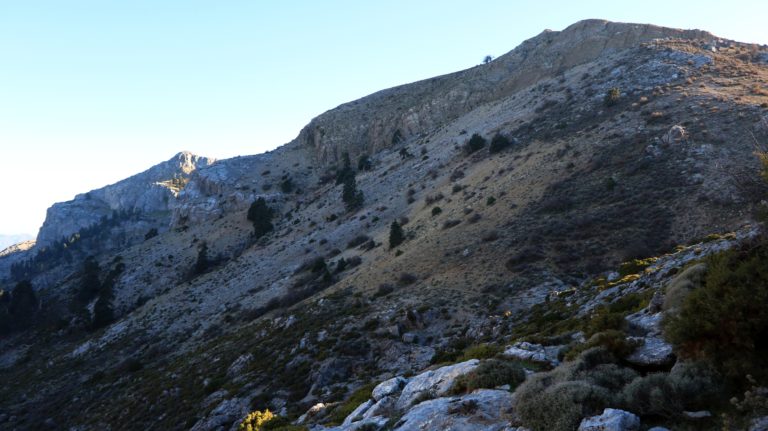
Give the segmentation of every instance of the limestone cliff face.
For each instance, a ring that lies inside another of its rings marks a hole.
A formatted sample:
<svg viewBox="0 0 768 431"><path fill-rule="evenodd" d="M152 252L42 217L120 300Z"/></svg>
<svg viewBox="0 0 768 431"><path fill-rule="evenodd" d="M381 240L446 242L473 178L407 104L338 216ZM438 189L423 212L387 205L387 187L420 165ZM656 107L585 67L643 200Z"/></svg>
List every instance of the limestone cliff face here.
<svg viewBox="0 0 768 431"><path fill-rule="evenodd" d="M170 219L169 207L178 194L179 189L196 169L210 165L215 160L182 151L169 160L154 166L148 170L111 185L78 195L72 201L57 203L48 209L45 221L38 234L37 246L45 246L69 236L97 223L104 217L108 217L117 212L128 212L136 214L148 225L166 227Z"/></svg>
<svg viewBox="0 0 768 431"><path fill-rule="evenodd" d="M512 51L485 65L481 65L462 71L384 90L355 101L344 104L317 117L304 127L293 144L306 148L318 164L335 164L343 152L349 152L353 157L363 153L372 154L401 141L427 133L483 104L506 97L516 91L544 79L556 76L571 68L616 51L636 46L640 43L662 38L697 39L712 40L716 38L710 33L698 30L682 30L643 24L628 24L597 20L586 20L575 23L562 31L546 31L524 42Z"/></svg>

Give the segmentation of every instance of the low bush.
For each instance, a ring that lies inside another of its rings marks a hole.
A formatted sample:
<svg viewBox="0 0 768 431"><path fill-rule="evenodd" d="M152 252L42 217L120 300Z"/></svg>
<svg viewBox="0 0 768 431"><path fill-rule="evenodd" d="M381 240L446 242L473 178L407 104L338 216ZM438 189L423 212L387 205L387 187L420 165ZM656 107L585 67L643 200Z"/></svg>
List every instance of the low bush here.
<svg viewBox="0 0 768 431"><path fill-rule="evenodd" d="M456 360L460 362L466 361L472 359L485 359L492 358L501 353L502 349L499 345L485 343L483 344L478 344L467 347L463 350L460 356L458 356Z"/></svg>
<svg viewBox="0 0 768 431"><path fill-rule="evenodd" d="M619 101L621 97L621 92L619 88L615 87L609 89L607 93L605 94L604 99L604 104L607 106L612 106L616 105Z"/></svg>
<svg viewBox="0 0 768 431"><path fill-rule="evenodd" d="M667 338L673 345L679 356L689 359L703 359L709 361L726 376L744 383L744 376L751 374L761 381L768 377L768 315L765 311L765 305L768 301L768 240L760 238L734 248L705 258L707 270L701 287L693 290L686 296L679 308L679 313L666 315L664 327Z"/></svg>
<svg viewBox="0 0 768 431"><path fill-rule="evenodd" d="M267 205L266 201L262 196L253 202L249 208L247 215L247 219L252 222L254 229L254 234L257 239L260 238L270 232L274 229L272 222L274 215L274 210Z"/></svg>
<svg viewBox="0 0 768 431"><path fill-rule="evenodd" d="M619 267L619 276L623 277L627 275L640 273L644 270L649 266L658 260L658 258L652 257L653 258L641 259L632 259L626 262L621 263Z"/></svg>
<svg viewBox="0 0 768 431"><path fill-rule="evenodd" d="M628 410L643 416L658 416L668 418L679 416L685 410L698 410L710 407L720 391L720 386L716 375L713 370L702 364L678 364L668 373L655 373L635 379L623 389L621 395L623 404Z"/></svg>
<svg viewBox="0 0 768 431"><path fill-rule="evenodd" d="M267 409L263 411L258 410L250 413L240 422L240 426L237 427L238 431L260 431L275 428L268 428L267 425L278 417L273 413Z"/></svg>
<svg viewBox="0 0 768 431"><path fill-rule="evenodd" d="M443 223L442 228L445 229L449 229L458 225L461 223L461 220L457 220L456 219L452 220L447 220Z"/></svg>
<svg viewBox="0 0 768 431"><path fill-rule="evenodd" d="M688 268L671 280L666 288L665 293L663 308L665 312L673 314L677 312L682 305L684 301L691 292L702 285L704 275L706 272L706 264L700 263Z"/></svg>
<svg viewBox="0 0 768 431"><path fill-rule="evenodd" d="M358 235L347 243L347 248L352 248L357 247L369 241L370 237L366 235Z"/></svg>
<svg viewBox="0 0 768 431"><path fill-rule="evenodd" d="M395 289L393 285L384 283L379 285L376 291L373 295L372 297L375 298L383 297L391 293L395 290Z"/></svg>
<svg viewBox="0 0 768 431"><path fill-rule="evenodd" d="M596 333L585 343L574 346L565 354L565 359L570 360L575 359L578 355L587 350L597 347L602 347L615 356L619 358L624 357L632 353L637 346L637 344L627 340L627 336L624 332L613 329Z"/></svg>
<svg viewBox="0 0 768 431"><path fill-rule="evenodd" d="M634 293L628 294L609 304L603 305L596 308L584 328L585 334L591 336L600 332L612 330L623 330L626 326L626 322L625 317L630 314L642 310L649 302L652 291L641 293Z"/></svg>
<svg viewBox="0 0 768 431"><path fill-rule="evenodd" d="M509 385L510 389L514 389L525 380L526 374L523 368L518 364L512 362L494 359L489 359L480 363L476 369L471 372L461 376L456 379L451 389L452 394L468 393L477 389L486 388L494 388L505 385Z"/></svg>
<svg viewBox="0 0 768 431"><path fill-rule="evenodd" d="M610 405L611 397L609 391L599 386L590 384L584 381L569 381L547 385L547 376L534 376L521 385L518 394L517 412L525 425L535 431L572 431L577 429L582 418L597 414Z"/></svg>
<svg viewBox="0 0 768 431"><path fill-rule="evenodd" d="M415 275L408 273L403 273L399 276L398 281L398 283L403 286L411 285L411 284L415 283L418 279Z"/></svg>
<svg viewBox="0 0 768 431"><path fill-rule="evenodd" d="M405 239L404 231L401 226L397 221L393 221L390 226L389 241L389 248L390 250L402 244Z"/></svg>
<svg viewBox="0 0 768 431"><path fill-rule="evenodd" d="M516 409L524 425L535 431L570 431L576 429L582 418L599 413L605 408L615 403L614 391L601 385L600 383L617 378L628 379L630 375L617 371L615 367L604 367L608 364L615 365L616 358L604 348L592 348L581 353L575 361L564 364L548 372L535 374L522 383L516 393L518 402Z"/></svg>
<svg viewBox="0 0 768 431"><path fill-rule="evenodd" d="M467 155L471 154L481 149L485 146L487 142L485 138L478 134L474 133L464 146L464 150Z"/></svg>
<svg viewBox="0 0 768 431"><path fill-rule="evenodd" d="M496 134L492 139L489 148L489 153L494 154L502 151L509 147L513 143L507 136L500 134Z"/></svg>

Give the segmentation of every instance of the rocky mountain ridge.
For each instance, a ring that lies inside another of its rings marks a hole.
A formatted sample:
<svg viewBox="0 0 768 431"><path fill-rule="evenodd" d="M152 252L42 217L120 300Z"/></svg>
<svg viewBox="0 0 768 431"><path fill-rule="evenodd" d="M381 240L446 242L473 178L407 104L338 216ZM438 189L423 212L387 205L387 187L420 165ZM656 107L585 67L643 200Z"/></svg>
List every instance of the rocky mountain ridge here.
<svg viewBox="0 0 768 431"><path fill-rule="evenodd" d="M46 218L37 236L38 247L46 247L98 222L104 217L116 212L140 213L151 218L157 217L159 220L147 224L153 227L166 227L169 223L167 214L170 210L171 201L176 197L191 174L197 169L212 164L214 160L187 152L180 152L170 159L134 176L110 185L78 195L71 201L54 204L47 212Z"/></svg>

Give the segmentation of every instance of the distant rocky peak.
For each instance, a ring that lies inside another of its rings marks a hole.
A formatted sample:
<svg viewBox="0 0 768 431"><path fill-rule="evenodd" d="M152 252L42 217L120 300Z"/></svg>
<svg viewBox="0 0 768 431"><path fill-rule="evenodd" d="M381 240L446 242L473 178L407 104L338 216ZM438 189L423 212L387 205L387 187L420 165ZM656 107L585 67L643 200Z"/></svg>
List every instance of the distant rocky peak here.
<svg viewBox="0 0 768 431"><path fill-rule="evenodd" d="M38 234L38 246L46 246L99 223L104 217L110 217L117 213L128 213L138 215L142 226L134 226L134 236L141 237L144 231L152 227L165 228L170 224L169 205L177 197L178 193L187 183L191 174L200 168L211 165L215 159L197 155L183 150L171 158L150 168L145 171L113 184L78 195L73 200L54 204L48 209L45 221Z"/></svg>
<svg viewBox="0 0 768 431"><path fill-rule="evenodd" d="M189 174L197 169L201 167L210 165L216 161L216 159L197 155L188 151L181 151L171 158L168 162L170 164L178 163L178 168L180 173Z"/></svg>

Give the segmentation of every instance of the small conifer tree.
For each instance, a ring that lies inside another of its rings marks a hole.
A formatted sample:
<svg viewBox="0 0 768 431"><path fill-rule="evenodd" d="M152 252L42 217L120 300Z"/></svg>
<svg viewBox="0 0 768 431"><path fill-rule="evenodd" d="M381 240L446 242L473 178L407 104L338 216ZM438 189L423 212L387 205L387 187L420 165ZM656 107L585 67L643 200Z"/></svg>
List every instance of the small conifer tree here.
<svg viewBox="0 0 768 431"><path fill-rule="evenodd" d="M252 222L254 227L254 234L257 239L260 238L270 232L275 228L271 222L274 216L274 211L267 205L266 201L263 197L259 197L250 207L247 216L248 220Z"/></svg>
<svg viewBox="0 0 768 431"><path fill-rule="evenodd" d="M389 248L392 249L400 245L405 239L403 230L401 226L397 221L393 221L390 227L389 242Z"/></svg>

